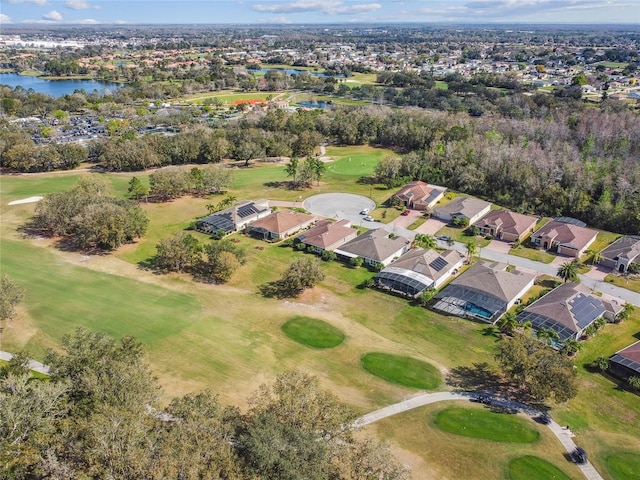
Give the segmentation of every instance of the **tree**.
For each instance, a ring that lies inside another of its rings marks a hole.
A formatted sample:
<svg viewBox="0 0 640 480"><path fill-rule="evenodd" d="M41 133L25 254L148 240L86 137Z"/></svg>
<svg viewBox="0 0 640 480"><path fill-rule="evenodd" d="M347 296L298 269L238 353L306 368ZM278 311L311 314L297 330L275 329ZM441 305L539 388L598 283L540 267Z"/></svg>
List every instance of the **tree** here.
<svg viewBox="0 0 640 480"><path fill-rule="evenodd" d="M22 300L24 298L25 290L8 277L5 273L0 278L0 321L8 320L12 318L15 313L15 308Z"/></svg>
<svg viewBox="0 0 640 480"><path fill-rule="evenodd" d="M349 259L349 263L352 267L357 268L361 267L363 265L363 261L364 262L362 257L353 257Z"/></svg>
<svg viewBox="0 0 640 480"><path fill-rule="evenodd" d="M191 186L199 195L210 194L217 194L222 192L231 184L233 177L231 170L219 165L206 165L202 167L193 167L189 173Z"/></svg>
<svg viewBox="0 0 640 480"><path fill-rule="evenodd" d="M569 338L563 343L562 347L562 351L568 355L568 356L572 356L578 353L582 349L583 345L582 343L574 338Z"/></svg>
<svg viewBox="0 0 640 480"><path fill-rule="evenodd" d="M477 254L478 246L477 248L477 244L474 240L470 240L465 243L468 258L470 259Z"/></svg>
<svg viewBox="0 0 640 480"><path fill-rule="evenodd" d="M376 166L374 172L377 181L384 184L388 188L393 188L399 186L403 179L400 175L402 167L402 160L398 157L393 157L389 156L381 159Z"/></svg>
<svg viewBox="0 0 640 480"><path fill-rule="evenodd" d="M603 259L602 253L598 251L599 252L593 252L592 256L591 257L591 264L594 265L599 264Z"/></svg>
<svg viewBox="0 0 640 480"><path fill-rule="evenodd" d="M565 282L578 282L578 276L579 264L574 260L563 263L558 269L557 272L557 276L561 278Z"/></svg>
<svg viewBox="0 0 640 480"><path fill-rule="evenodd" d="M311 288L324 279L324 274L320 263L317 258L300 258L293 261L289 266L280 279L263 287L263 292L266 296L287 297L293 297L297 296L305 289Z"/></svg>
<svg viewBox="0 0 640 480"><path fill-rule="evenodd" d="M632 376L627 379L627 383L634 389L640 391L640 376Z"/></svg>
<svg viewBox="0 0 640 480"><path fill-rule="evenodd" d="M142 183L138 177L132 177L129 183L128 193L134 199L138 200L142 197L146 197L148 194L148 190Z"/></svg>
<svg viewBox="0 0 640 480"><path fill-rule="evenodd" d="M523 335L516 335L512 337L503 337L499 343L496 358L504 375L519 386L523 392L537 401L544 401L550 399L554 399L559 402L564 402L574 397L577 392L575 380L576 372L572 364L568 359L546 345L529 336Z"/></svg>
<svg viewBox="0 0 640 480"><path fill-rule="evenodd" d="M499 320L497 325L500 330L504 333L508 335L513 335L515 332L519 324L517 320L516 315L512 312L507 312Z"/></svg>
<svg viewBox="0 0 640 480"><path fill-rule="evenodd" d="M592 367L596 368L602 372L605 372L609 367L609 358L603 355L601 355L595 359L592 363Z"/></svg>
<svg viewBox="0 0 640 480"><path fill-rule="evenodd" d="M189 188L189 174L185 171L176 167L167 167L156 170L149 176L150 186L150 195L164 201L182 196Z"/></svg>
<svg viewBox="0 0 640 480"><path fill-rule="evenodd" d="M224 239L205 245L204 249L205 257L200 262L197 268L198 275L204 280L219 283L226 283L244 261L246 254L243 249L229 240Z"/></svg>
<svg viewBox="0 0 640 480"><path fill-rule="evenodd" d="M437 290L431 287L426 289L419 295L418 300L419 304L422 306L427 306L429 303L433 298L437 292Z"/></svg>
<svg viewBox="0 0 640 480"><path fill-rule="evenodd" d="M434 249L437 245L437 241L435 237L431 235L427 234L416 234L414 241L414 244L422 248L429 249Z"/></svg>
<svg viewBox="0 0 640 480"><path fill-rule="evenodd" d="M551 328L540 328L535 332L536 338L542 341L546 344L549 345L558 340L559 336L555 330Z"/></svg>
<svg viewBox="0 0 640 480"><path fill-rule="evenodd" d="M296 179L298 173L299 165L299 161L297 157L291 157L290 161L289 162L285 167L285 172L287 176L288 177L292 177L293 184L297 186Z"/></svg>
<svg viewBox="0 0 640 480"><path fill-rule="evenodd" d="M631 316L635 309L634 305L628 302L626 302L623 307L622 311L617 315L616 320L619 322L626 320Z"/></svg>
<svg viewBox="0 0 640 480"><path fill-rule="evenodd" d="M198 239L185 232L179 231L169 237L163 239L156 245L157 253L153 260L153 264L158 270L166 272L182 272L190 270L197 266L201 256L202 248Z"/></svg>

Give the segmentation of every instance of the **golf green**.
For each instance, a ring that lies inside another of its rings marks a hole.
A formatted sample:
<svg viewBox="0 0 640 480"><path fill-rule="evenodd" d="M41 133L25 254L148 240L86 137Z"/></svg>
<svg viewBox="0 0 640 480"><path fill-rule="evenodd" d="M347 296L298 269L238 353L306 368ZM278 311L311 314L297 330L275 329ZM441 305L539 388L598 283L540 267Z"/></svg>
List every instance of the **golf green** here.
<svg viewBox="0 0 640 480"><path fill-rule="evenodd" d="M458 435L489 440L506 443L531 443L537 441L540 433L524 419L516 416L474 408L451 407L441 411L436 416L435 423L441 430Z"/></svg>
<svg viewBox="0 0 640 480"><path fill-rule="evenodd" d="M571 480L567 475L554 465L538 457L528 455L510 460L508 471L510 480Z"/></svg>
<svg viewBox="0 0 640 480"><path fill-rule="evenodd" d="M297 342L310 347L317 348L330 348L338 346L343 342L345 335L338 329L324 321L307 317L293 317L281 326L282 330L288 337Z"/></svg>
<svg viewBox="0 0 640 480"><path fill-rule="evenodd" d="M373 352L362 355L361 362L363 368L372 374L390 382L412 388L423 389L433 389L439 386L441 382L441 376L439 371L431 364L409 357L383 353Z"/></svg>
<svg viewBox="0 0 640 480"><path fill-rule="evenodd" d="M609 456L606 460L607 467L613 479L618 480L635 480L639 478L640 474L640 454L632 453L620 453Z"/></svg>

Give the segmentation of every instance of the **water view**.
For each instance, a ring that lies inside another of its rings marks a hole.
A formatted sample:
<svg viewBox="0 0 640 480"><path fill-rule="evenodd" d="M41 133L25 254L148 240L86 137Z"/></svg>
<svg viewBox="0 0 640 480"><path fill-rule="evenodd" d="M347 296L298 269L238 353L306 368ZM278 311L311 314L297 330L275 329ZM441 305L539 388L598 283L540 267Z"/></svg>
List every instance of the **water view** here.
<svg viewBox="0 0 640 480"><path fill-rule="evenodd" d="M84 89L87 93L91 93L95 90L104 95L105 91L112 91L118 87L118 84L109 83L92 80L49 80L33 76L25 76L14 73L2 73L0 76L0 84L9 86L13 88L20 86L27 90L32 89L37 92L57 97L61 97L68 94L72 94L75 90Z"/></svg>

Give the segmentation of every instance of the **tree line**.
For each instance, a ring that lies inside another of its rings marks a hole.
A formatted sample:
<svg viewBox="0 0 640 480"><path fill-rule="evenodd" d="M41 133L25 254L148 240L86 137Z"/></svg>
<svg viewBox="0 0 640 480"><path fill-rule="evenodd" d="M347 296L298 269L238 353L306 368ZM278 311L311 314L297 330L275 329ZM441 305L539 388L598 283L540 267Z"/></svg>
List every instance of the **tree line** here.
<svg viewBox="0 0 640 480"><path fill-rule="evenodd" d="M159 402L160 389L145 359L143 346L130 336L116 340L104 334L79 329L74 334L63 337L61 351L49 351L44 361L50 366L49 378L45 380L31 377L26 366L26 354L16 355L10 364L0 369L0 474L3 478L30 479L44 478L72 480L85 478L154 479L210 479L237 480L263 478L288 480L292 479L335 480L343 479L400 480L408 478L408 473L393 457L387 448L362 435L353 436L354 411L320 388L317 379L299 371L290 371L279 374L273 383L261 386L249 400L249 408L245 412L221 402L217 395L208 390L175 398L164 409Z"/></svg>

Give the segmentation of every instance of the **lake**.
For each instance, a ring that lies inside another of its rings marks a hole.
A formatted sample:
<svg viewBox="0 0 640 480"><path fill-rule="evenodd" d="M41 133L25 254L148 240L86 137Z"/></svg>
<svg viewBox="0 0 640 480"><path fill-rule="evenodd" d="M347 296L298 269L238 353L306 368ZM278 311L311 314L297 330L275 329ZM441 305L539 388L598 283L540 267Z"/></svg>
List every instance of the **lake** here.
<svg viewBox="0 0 640 480"><path fill-rule="evenodd" d="M32 89L36 92L50 95L54 97L61 97L68 94L72 94L76 89L84 89L87 93L91 93L95 90L104 95L106 89L112 91L117 88L120 84L109 83L92 80L49 80L33 76L25 76L14 73L0 73L0 84L12 87L22 86L25 90Z"/></svg>

